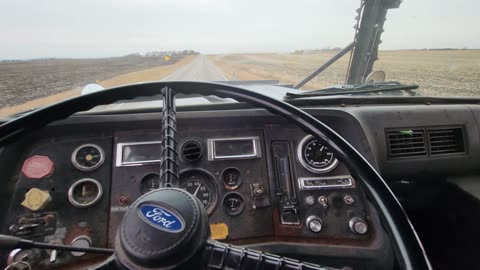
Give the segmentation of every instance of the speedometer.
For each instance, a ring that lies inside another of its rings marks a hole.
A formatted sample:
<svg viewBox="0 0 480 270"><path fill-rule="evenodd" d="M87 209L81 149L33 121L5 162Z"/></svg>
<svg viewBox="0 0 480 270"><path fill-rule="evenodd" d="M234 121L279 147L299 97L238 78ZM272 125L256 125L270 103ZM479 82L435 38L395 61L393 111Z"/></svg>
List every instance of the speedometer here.
<svg viewBox="0 0 480 270"><path fill-rule="evenodd" d="M338 165L338 161L335 156L333 152L323 143L319 140L310 135L303 138L299 145L297 150L298 158L302 165L308 170L312 172L318 173L322 173L330 171L334 169Z"/></svg>
<svg viewBox="0 0 480 270"><path fill-rule="evenodd" d="M190 170L180 173L180 188L185 190L193 195L198 198L209 214L213 211L216 205L217 197L217 189L216 185L214 181L214 177L207 172L202 170Z"/></svg>

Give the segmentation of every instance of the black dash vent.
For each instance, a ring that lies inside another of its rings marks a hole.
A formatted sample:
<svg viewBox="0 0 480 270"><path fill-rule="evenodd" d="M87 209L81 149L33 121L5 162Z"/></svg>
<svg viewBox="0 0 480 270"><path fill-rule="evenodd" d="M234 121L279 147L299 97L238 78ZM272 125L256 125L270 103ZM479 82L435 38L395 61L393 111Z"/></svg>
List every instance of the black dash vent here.
<svg viewBox="0 0 480 270"><path fill-rule="evenodd" d="M190 140L185 142L182 146L181 150L182 158L186 161L191 162L199 160L201 157L203 152L201 143L195 140Z"/></svg>
<svg viewBox="0 0 480 270"><path fill-rule="evenodd" d="M426 142L425 137L425 129L410 129L406 128L406 129L387 130L387 145L389 156L389 158L396 158L418 156L427 156Z"/></svg>
<svg viewBox="0 0 480 270"><path fill-rule="evenodd" d="M438 155L456 153L465 153L465 147L463 129L462 127L448 127L446 128L431 128L427 129L429 141L430 156Z"/></svg>

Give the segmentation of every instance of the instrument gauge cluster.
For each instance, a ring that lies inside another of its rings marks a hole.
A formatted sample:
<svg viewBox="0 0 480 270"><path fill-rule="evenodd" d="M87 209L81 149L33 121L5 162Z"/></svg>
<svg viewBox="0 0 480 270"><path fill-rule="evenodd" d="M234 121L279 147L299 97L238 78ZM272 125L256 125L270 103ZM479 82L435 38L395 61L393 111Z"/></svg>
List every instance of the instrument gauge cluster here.
<svg viewBox="0 0 480 270"><path fill-rule="evenodd" d="M308 135L302 139L298 146L297 153L298 158L303 167L308 170L315 173L325 173L331 171L336 168L339 162L334 153L329 149L327 145L318 139L310 135Z"/></svg>

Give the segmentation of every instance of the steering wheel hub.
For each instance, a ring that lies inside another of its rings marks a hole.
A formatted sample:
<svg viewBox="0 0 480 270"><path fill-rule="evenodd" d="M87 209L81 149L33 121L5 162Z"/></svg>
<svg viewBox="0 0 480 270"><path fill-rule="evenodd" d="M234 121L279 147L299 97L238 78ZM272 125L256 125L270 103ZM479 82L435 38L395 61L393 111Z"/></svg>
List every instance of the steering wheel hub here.
<svg viewBox="0 0 480 270"><path fill-rule="evenodd" d="M118 231L114 247L118 251L117 256L121 264L128 268L137 269L142 267L155 268L171 268L186 264L202 250L209 236L208 217L205 209L199 200L187 192L177 188L164 188L147 193L139 198L127 211Z"/></svg>

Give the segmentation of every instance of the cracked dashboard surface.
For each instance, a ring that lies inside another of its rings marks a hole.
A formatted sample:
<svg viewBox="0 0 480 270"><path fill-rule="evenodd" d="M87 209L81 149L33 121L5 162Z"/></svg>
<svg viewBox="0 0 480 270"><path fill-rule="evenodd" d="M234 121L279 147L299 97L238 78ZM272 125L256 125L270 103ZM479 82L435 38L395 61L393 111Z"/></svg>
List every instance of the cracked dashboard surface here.
<svg viewBox="0 0 480 270"><path fill-rule="evenodd" d="M293 257L314 259L323 264L329 260L340 265L384 265L392 263L392 251L374 208L370 204L355 177L328 147L328 142L321 141L282 120L260 110L178 113L178 147L180 174L178 186L197 196L209 214L212 238L226 242ZM15 164L9 188L12 193L3 227L3 232L41 241L85 246L112 247L117 228L130 204L143 194L159 187L159 164L161 152L161 131L159 114L138 115L78 116L42 130L28 138L29 144L23 144L13 151L21 150L21 163ZM368 160L373 160L367 140L359 123L349 113L326 109L319 118L345 137L361 151ZM97 255L64 252L54 256L35 250L28 254L40 268L58 267L63 269L102 259ZM20 255L10 253L8 260Z"/></svg>

